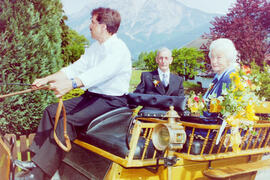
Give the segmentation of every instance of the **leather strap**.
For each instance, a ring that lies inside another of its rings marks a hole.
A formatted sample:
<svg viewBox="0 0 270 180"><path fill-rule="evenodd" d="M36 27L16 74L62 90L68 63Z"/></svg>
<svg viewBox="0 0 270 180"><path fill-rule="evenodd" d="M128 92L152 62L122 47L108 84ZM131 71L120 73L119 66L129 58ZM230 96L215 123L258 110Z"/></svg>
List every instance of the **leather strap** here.
<svg viewBox="0 0 270 180"><path fill-rule="evenodd" d="M64 107L62 98L59 98L58 108L57 109L55 117L54 130L54 138L56 142L60 148L67 152L69 152L71 148L71 143L69 137L67 133L66 126L67 122L66 117L66 112L65 107ZM55 131L57 127L58 122L60 115L62 109L63 111L63 130L66 146L60 141L56 134L56 131Z"/></svg>
<svg viewBox="0 0 270 180"><path fill-rule="evenodd" d="M70 151L71 147L70 139L69 139L66 128L66 112L65 107L64 107L62 98L59 98L59 102L55 118L54 131L54 138L56 142L59 146L61 148L65 151L67 152ZM61 111L62 109L63 111L63 116L64 136L66 144L66 146L61 143L61 142L57 136L55 131L57 126ZM28 89L21 91L16 92L3 95L0 95L0 99L8 97L25 93L28 93L37 90L46 89L50 89L50 87L49 85L45 85L35 89Z"/></svg>

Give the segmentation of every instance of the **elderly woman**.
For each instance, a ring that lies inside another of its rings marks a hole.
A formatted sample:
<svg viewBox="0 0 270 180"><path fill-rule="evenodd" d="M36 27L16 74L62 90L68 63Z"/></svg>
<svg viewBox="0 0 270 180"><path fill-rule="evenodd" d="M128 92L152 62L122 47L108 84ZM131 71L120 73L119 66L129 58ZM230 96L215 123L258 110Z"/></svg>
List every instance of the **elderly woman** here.
<svg viewBox="0 0 270 180"><path fill-rule="evenodd" d="M209 50L209 56L211 64L213 70L216 74L210 86L204 96L204 100L205 99L207 103L210 95L217 97L222 94L222 88L224 85L228 88L231 82L230 78L230 74L236 70L240 66L236 63L237 55L238 54L233 42L231 40L224 38L219 39L215 40L211 43ZM206 129L196 129L194 138L190 154L199 154L202 148L204 142L204 138L207 136L208 130ZM214 124L218 123L218 124L222 123L224 128L225 124L226 125L225 121L219 121L217 117L217 113L212 113L205 111L200 119L200 123L207 124ZM212 139L217 134L212 131L209 135L208 139ZM187 135L192 133L192 128L186 128ZM189 139L188 140L184 147L184 151L187 151L188 147L188 143ZM209 151L210 148L207 146L205 150L205 153ZM218 140L222 132L222 129L218 136Z"/></svg>
<svg viewBox="0 0 270 180"><path fill-rule="evenodd" d="M216 74L210 86L204 96L204 98L207 102L209 95L215 94L217 98L219 96L222 94L222 88L225 84L228 89L230 83L231 83L230 77L230 73L234 72L236 68L240 67L236 61L238 52L237 51L235 47L233 42L229 39L225 38L219 38L221 39L214 40L211 44L209 50L209 56L211 64L213 70ZM213 113L205 112L204 111L204 116L208 117L214 115Z"/></svg>
<svg viewBox="0 0 270 180"><path fill-rule="evenodd" d="M217 97L221 95L222 91L223 84L226 84L226 87L228 87L231 81L229 76L231 72L235 71L235 70L238 66L237 62L236 64L237 54L238 54L233 42L230 40L226 38L219 38L221 39L214 40L211 44L209 50L209 56L212 68L212 69L216 74L213 80L211 85L207 91L204 96L204 99L207 99L209 95L215 93Z"/></svg>

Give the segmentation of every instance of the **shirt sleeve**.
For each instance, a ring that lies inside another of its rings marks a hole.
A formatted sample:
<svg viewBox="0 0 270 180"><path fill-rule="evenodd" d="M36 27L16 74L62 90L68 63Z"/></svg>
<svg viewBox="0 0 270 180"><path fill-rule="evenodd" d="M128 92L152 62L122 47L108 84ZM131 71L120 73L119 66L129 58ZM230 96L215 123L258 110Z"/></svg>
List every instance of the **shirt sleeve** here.
<svg viewBox="0 0 270 180"><path fill-rule="evenodd" d="M95 66L88 69L83 73L81 73L78 77L82 82L84 86L84 87L88 88L97 85L106 81L110 79L122 69L120 68L126 67L128 67L124 65L129 61L125 61L128 57L130 60L130 55L126 53L119 51L111 49L103 59Z"/></svg>
<svg viewBox="0 0 270 180"><path fill-rule="evenodd" d="M69 66L62 68L61 71L64 72L69 79L74 78L78 76L78 74L80 74L84 72L86 67L88 66L88 62L90 61L91 63L91 57L92 59L91 55L92 49L90 48L85 50L85 54L82 55L79 60L75 61L74 63L69 65Z"/></svg>

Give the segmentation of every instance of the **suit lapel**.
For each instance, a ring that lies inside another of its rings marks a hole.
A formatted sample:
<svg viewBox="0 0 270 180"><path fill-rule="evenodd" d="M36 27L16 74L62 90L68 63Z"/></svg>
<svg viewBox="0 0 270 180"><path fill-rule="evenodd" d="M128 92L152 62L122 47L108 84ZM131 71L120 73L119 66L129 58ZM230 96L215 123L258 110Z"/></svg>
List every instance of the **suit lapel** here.
<svg viewBox="0 0 270 180"><path fill-rule="evenodd" d="M219 92L223 91L222 90L223 83L222 82L222 81L225 76L225 74L228 74L226 73L225 73L221 76L223 77L220 77L214 85L213 89L211 90L209 94L212 94L213 92L217 94L217 96L220 96Z"/></svg>
<svg viewBox="0 0 270 180"><path fill-rule="evenodd" d="M172 90L175 88L173 88L176 83L177 83L176 80L175 76L171 73L170 72L170 77L168 86L169 86L167 91L166 94L166 95L170 95Z"/></svg>
<svg viewBox="0 0 270 180"><path fill-rule="evenodd" d="M153 72L153 76L152 77L153 81L156 80L160 82L155 86L155 87L158 92L163 95L165 94L165 89L159 77L158 71L157 70Z"/></svg>

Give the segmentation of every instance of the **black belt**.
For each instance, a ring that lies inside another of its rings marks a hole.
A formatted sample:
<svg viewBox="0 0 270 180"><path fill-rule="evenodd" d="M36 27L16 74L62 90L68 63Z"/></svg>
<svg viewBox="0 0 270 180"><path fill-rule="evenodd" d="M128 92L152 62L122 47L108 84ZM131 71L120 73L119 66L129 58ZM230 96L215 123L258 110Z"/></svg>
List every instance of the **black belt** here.
<svg viewBox="0 0 270 180"><path fill-rule="evenodd" d="M108 100L117 100L124 101L126 104L127 100L126 96L125 94L121 96L115 96L102 94L86 91L85 91L84 95L86 95L86 96L91 98L92 97L102 98Z"/></svg>

